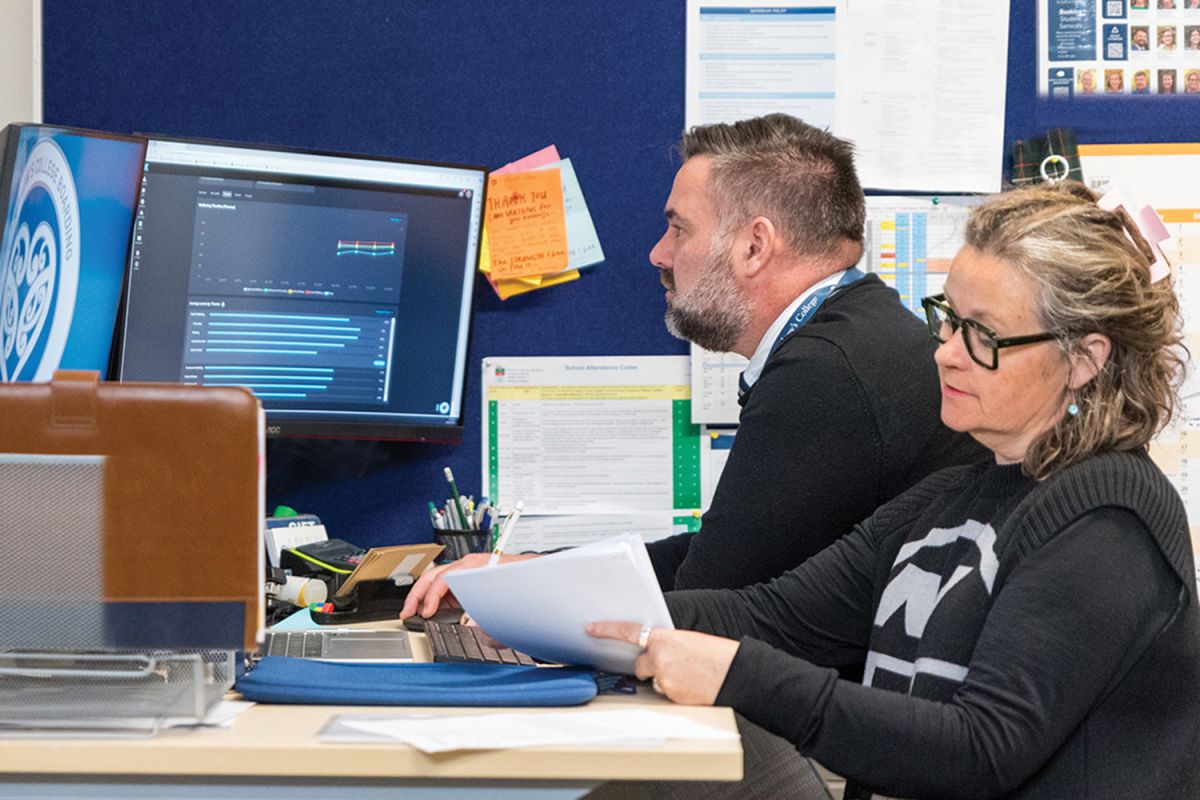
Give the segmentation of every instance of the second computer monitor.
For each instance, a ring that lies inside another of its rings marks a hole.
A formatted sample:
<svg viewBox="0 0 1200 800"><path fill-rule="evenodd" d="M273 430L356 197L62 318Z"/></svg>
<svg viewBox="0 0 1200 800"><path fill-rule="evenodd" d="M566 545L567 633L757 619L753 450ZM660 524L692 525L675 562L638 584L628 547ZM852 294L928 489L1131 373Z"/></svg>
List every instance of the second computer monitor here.
<svg viewBox="0 0 1200 800"><path fill-rule="evenodd" d="M459 439L474 275L478 260L486 172L483 168L182 140L150 138L131 248L118 371L121 380L171 380L198 385L248 385L264 403L270 434L373 438Z"/></svg>
<svg viewBox="0 0 1200 800"><path fill-rule="evenodd" d="M12 124L0 131L0 381L48 381L58 368L106 372L110 356L145 145L142 139L88 130L36 124Z"/></svg>

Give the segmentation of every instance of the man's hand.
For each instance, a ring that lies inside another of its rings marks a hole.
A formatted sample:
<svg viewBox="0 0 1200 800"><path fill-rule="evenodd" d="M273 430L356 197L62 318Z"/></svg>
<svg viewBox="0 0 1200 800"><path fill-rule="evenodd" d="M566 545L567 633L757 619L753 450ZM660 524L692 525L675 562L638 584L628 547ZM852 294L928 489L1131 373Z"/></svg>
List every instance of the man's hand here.
<svg viewBox="0 0 1200 800"><path fill-rule="evenodd" d="M652 680L654 689L674 702L689 705L713 705L740 644L738 641L691 631L653 628L646 642L646 648L635 662L636 677L642 680ZM634 622L603 621L589 624L586 629L591 636L629 642L637 646L642 627Z"/></svg>
<svg viewBox="0 0 1200 800"><path fill-rule="evenodd" d="M427 569L411 587L399 616L404 619L417 613L427 618L435 614L442 604L454 607L460 606L443 579L445 573L453 570L477 568L485 566L490 558L490 553L472 553L456 561ZM536 557L536 553L527 555L501 555L500 564Z"/></svg>

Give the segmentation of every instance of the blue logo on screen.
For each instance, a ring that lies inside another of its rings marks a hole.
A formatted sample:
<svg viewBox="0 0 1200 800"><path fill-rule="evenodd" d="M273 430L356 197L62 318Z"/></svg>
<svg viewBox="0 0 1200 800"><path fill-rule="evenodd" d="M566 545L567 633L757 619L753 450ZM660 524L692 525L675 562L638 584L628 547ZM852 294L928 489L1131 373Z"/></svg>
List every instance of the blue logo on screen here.
<svg viewBox="0 0 1200 800"><path fill-rule="evenodd" d="M0 379L5 381L26 380L48 380L60 363L74 314L80 274L79 202L75 182L63 152L55 142L43 138L33 149L16 182L0 263Z"/></svg>

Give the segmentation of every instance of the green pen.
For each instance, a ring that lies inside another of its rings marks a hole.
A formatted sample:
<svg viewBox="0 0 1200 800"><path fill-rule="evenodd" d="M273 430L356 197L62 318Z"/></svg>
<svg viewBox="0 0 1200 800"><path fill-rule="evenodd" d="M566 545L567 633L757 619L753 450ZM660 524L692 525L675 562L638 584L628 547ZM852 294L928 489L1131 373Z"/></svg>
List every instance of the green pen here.
<svg viewBox="0 0 1200 800"><path fill-rule="evenodd" d="M461 496L458 490L450 466L444 467L444 473L450 488L452 504L455 517L455 524L459 530L467 530L472 529L470 525L463 517Z"/></svg>

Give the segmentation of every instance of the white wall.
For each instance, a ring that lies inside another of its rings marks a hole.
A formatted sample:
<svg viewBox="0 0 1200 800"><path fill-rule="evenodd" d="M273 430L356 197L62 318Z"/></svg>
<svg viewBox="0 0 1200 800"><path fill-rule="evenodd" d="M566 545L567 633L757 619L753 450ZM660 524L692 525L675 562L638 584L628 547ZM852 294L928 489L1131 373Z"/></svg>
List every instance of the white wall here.
<svg viewBox="0 0 1200 800"><path fill-rule="evenodd" d="M41 71L42 57L41 34L41 0L0 0L0 103L0 126L13 121L41 122L42 118L42 94Z"/></svg>

